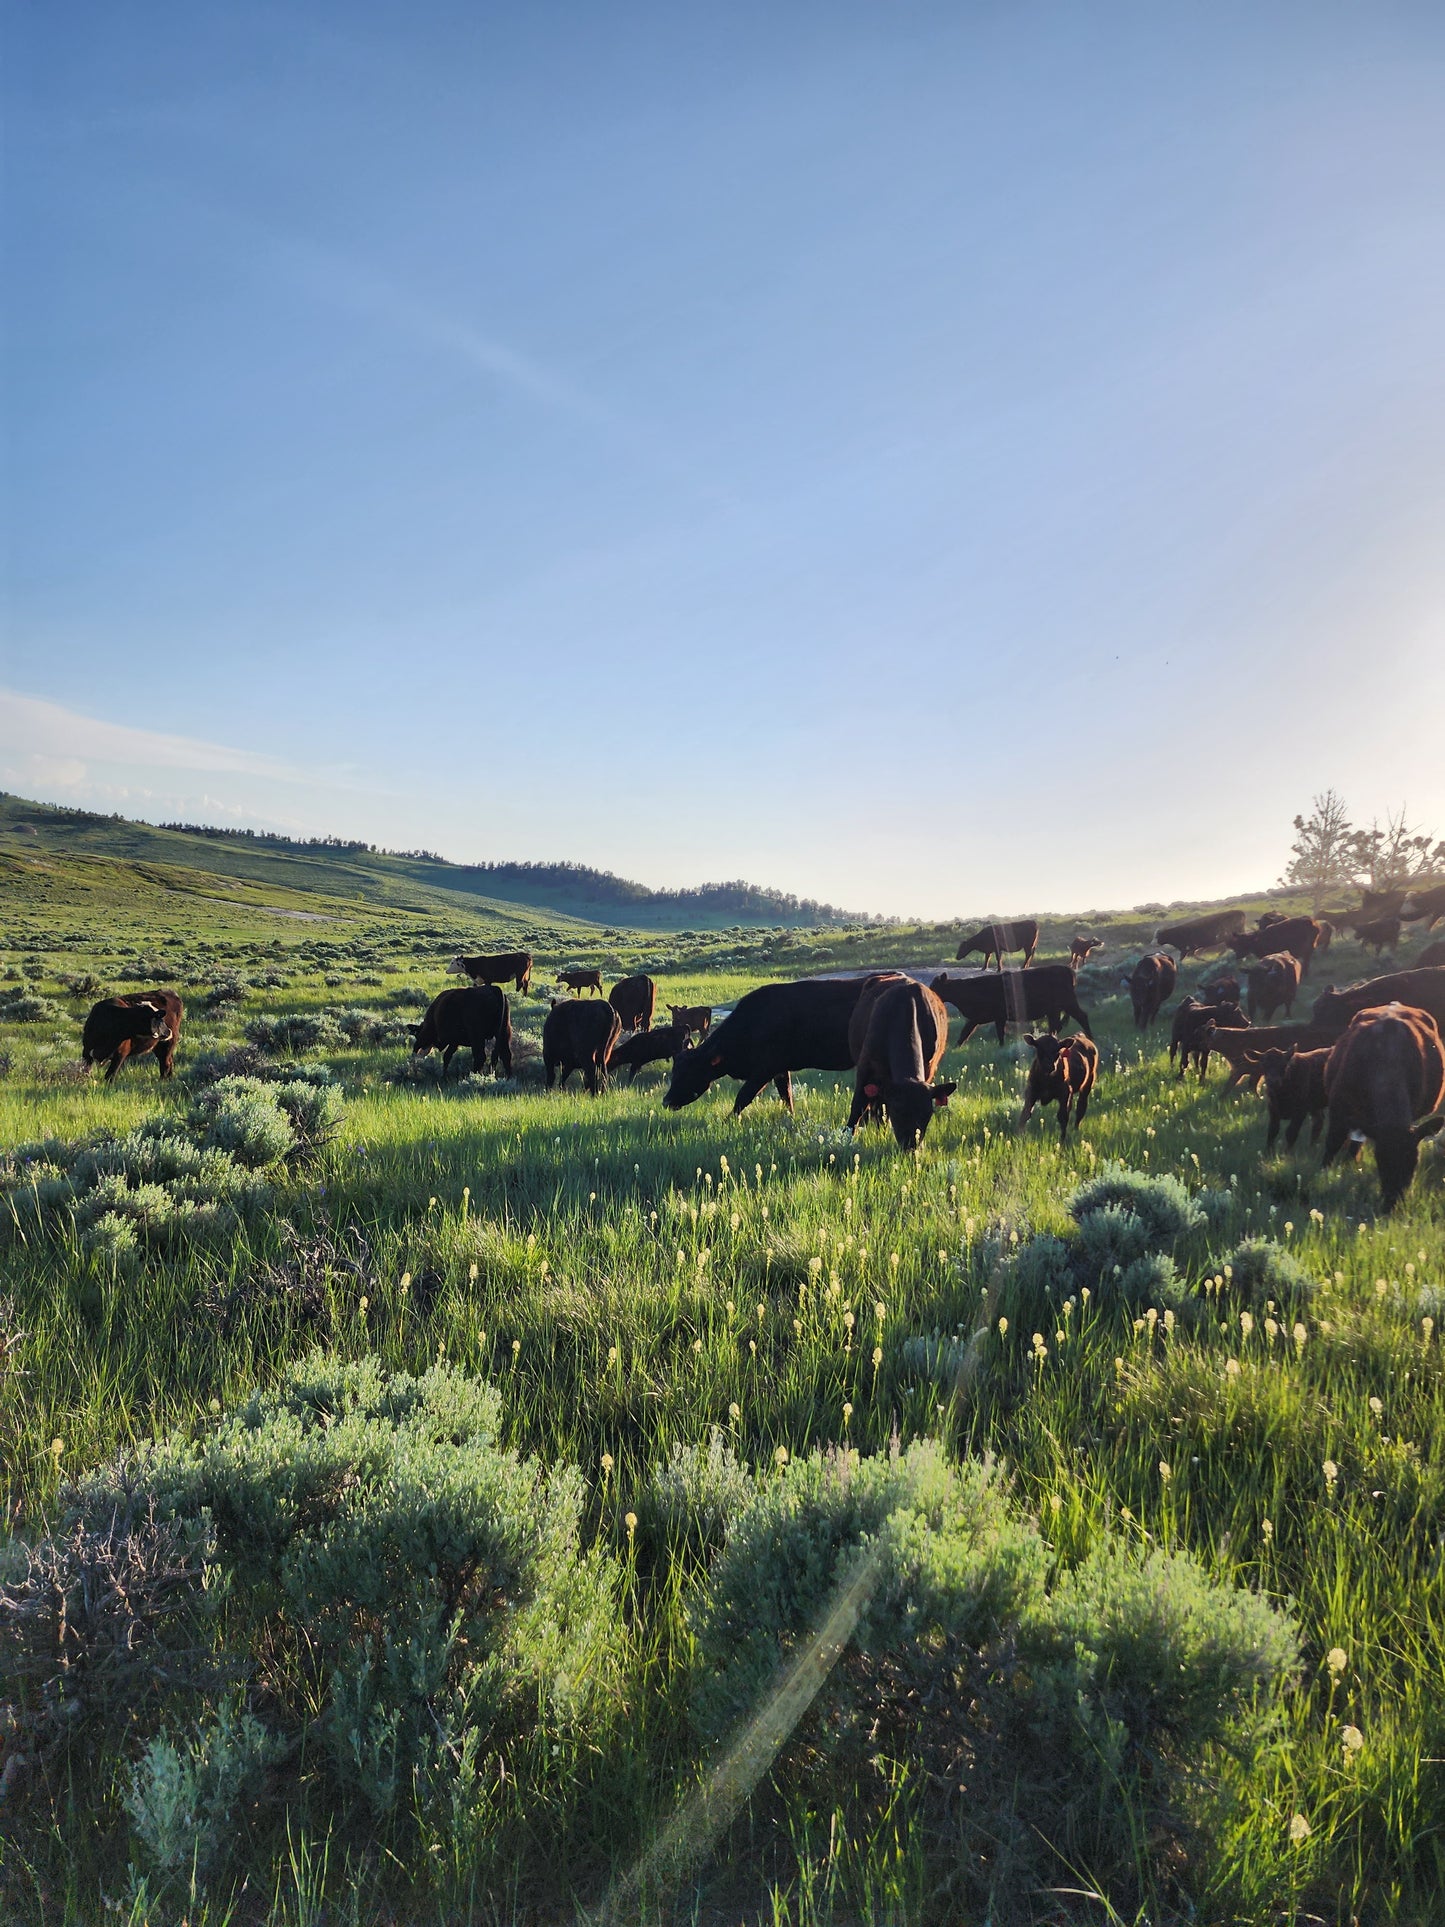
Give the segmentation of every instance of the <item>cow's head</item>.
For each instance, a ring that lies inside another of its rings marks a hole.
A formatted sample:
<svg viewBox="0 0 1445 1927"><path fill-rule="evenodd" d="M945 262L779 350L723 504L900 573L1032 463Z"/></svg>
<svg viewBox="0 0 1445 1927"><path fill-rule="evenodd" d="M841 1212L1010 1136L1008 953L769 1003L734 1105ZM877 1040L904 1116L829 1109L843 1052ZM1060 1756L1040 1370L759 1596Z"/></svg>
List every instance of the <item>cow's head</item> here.
<svg viewBox="0 0 1445 1927"><path fill-rule="evenodd" d="M1046 1075L1053 1073L1066 1046L1066 1040L1050 1033L1026 1033L1024 1041L1035 1052L1035 1061L1039 1070Z"/></svg>
<svg viewBox="0 0 1445 1927"><path fill-rule="evenodd" d="M943 1108L956 1088L954 1083L930 1085L918 1080L897 1083L889 1082L882 1085L880 1094L896 1139L901 1148L909 1149L922 1140L936 1110Z"/></svg>
<svg viewBox="0 0 1445 1927"><path fill-rule="evenodd" d="M461 976L468 974L463 956L459 954L452 958L447 966L446 974Z"/></svg>
<svg viewBox="0 0 1445 1927"><path fill-rule="evenodd" d="M663 1101L665 1109L678 1110L697 1100L723 1072L723 1052L716 1049L701 1047L682 1051L674 1056L672 1077Z"/></svg>

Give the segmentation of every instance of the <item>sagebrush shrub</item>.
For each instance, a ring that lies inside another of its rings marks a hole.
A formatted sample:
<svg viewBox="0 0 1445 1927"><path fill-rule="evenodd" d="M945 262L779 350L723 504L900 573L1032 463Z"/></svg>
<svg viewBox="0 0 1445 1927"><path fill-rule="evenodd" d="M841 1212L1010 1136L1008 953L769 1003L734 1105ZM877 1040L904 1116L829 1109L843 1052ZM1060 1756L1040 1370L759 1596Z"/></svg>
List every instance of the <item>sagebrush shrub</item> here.
<svg viewBox="0 0 1445 1927"><path fill-rule="evenodd" d="M1315 1292L1315 1282L1291 1253L1276 1242L1266 1239L1248 1239L1237 1246L1223 1265L1216 1267L1228 1280L1231 1294L1263 1307L1272 1300L1279 1306L1300 1310Z"/></svg>
<svg viewBox="0 0 1445 1927"><path fill-rule="evenodd" d="M660 1550L686 1547L699 1556L714 1552L723 1542L728 1526L753 1496L755 1480L751 1469L739 1459L727 1443L721 1427L714 1424L706 1442L687 1446L674 1441L667 1462L654 1467L637 1503L638 1531L643 1543Z"/></svg>
<svg viewBox="0 0 1445 1927"><path fill-rule="evenodd" d="M1206 1223L1204 1210L1179 1180L1171 1175L1151 1175L1119 1167L1107 1170L1081 1187L1070 1201L1070 1211L1081 1229L1093 1213L1119 1208L1133 1216L1141 1224L1148 1249L1167 1248Z"/></svg>
<svg viewBox="0 0 1445 1927"><path fill-rule="evenodd" d="M872 1781L881 1804L892 1798L888 1760L916 1760L942 1852L953 1856L952 1897L996 1912L1004 1895L1033 1893L1066 1871L1121 1897L1138 1872L1137 1842L1162 1828L1183 1850L1191 1815L1211 1789L1210 1749L1222 1743L1247 1757L1267 1740L1267 1700L1297 1665L1297 1637L1290 1619L1262 1597L1213 1582L1190 1554L1140 1553L1106 1542L1050 1582L1052 1557L1034 1526L1009 1499L992 1466L973 1461L951 1468L937 1446L917 1445L903 1455L861 1461L847 1454L814 1455L761 1486L728 1529L726 1549L699 1592L692 1619L698 1647L693 1713L704 1738L718 1742L771 1704L786 1671L839 1603L859 1594L857 1629L830 1627L849 1643L787 1742L790 1769L824 1808Z"/></svg>
<svg viewBox="0 0 1445 1927"><path fill-rule="evenodd" d="M229 1662L252 1679L269 1738L308 1740L309 1772L325 1772L333 1800L382 1815L445 1798L457 1758L546 1724L550 1732L595 1735L610 1715L620 1639L615 1565L579 1544L582 1482L572 1467L545 1468L498 1445L502 1401L489 1385L439 1365L420 1377L386 1373L374 1359L342 1364L318 1353L197 1443L177 1434L82 1482L72 1495L69 1518L82 1527L110 1516L120 1493L143 1494L158 1519L211 1534L207 1583L221 1600L220 1641ZM165 1798L200 1773L199 1756L168 1741L152 1762Z"/></svg>

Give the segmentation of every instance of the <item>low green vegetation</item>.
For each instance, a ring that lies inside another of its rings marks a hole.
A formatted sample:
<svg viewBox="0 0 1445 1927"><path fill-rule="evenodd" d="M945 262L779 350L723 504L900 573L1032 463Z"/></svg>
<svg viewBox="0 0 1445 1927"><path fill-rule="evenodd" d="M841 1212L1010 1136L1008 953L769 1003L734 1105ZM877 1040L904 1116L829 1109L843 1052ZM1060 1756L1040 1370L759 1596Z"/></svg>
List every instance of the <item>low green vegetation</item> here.
<svg viewBox="0 0 1445 1927"><path fill-rule="evenodd" d="M1169 1072L1164 1024L1140 1040L1116 985L1129 919L1083 981L1103 1050L1099 1096L1077 1141L1015 1128L1025 1064L981 1034L945 1062L960 1088L916 1155L843 1132L848 1079L805 1073L792 1118L768 1095L734 1119L729 1083L678 1115L660 1108L660 1071L595 1099L542 1093L536 1050L546 999L515 999L516 1078L503 1082L409 1057L407 1033L457 947L534 942L539 986L571 960L657 973L662 1001L726 1003L772 975L952 956L957 929L629 935L296 894L313 923L90 853L11 858L1 969L0 1193L0 1918L41 1923L627 1919L778 1922L1427 1921L1445 1888L1445 1379L1445 1189L1434 1149L1399 1212L1381 1218L1373 1170L1263 1153L1263 1106ZM163 980L188 1004L173 1080L142 1059L108 1085L78 1075L79 1024L95 995ZM1368 974L1361 954L1339 945L1319 978Z"/></svg>

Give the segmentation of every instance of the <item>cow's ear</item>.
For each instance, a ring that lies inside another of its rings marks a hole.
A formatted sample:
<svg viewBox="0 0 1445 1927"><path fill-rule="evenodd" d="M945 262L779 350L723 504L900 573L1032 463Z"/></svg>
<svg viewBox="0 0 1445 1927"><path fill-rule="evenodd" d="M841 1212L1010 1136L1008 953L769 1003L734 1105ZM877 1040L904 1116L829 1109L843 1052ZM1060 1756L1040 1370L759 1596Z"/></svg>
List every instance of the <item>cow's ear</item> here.
<svg viewBox="0 0 1445 1927"><path fill-rule="evenodd" d="M940 1109L946 1106L949 1099L955 1092L957 1088L956 1080L933 1086L932 1091L933 1104L935 1109Z"/></svg>
<svg viewBox="0 0 1445 1927"><path fill-rule="evenodd" d="M1044 1040L1042 1035L1033 1033L1026 1033L1024 1039L1029 1046L1037 1050L1039 1046Z"/></svg>

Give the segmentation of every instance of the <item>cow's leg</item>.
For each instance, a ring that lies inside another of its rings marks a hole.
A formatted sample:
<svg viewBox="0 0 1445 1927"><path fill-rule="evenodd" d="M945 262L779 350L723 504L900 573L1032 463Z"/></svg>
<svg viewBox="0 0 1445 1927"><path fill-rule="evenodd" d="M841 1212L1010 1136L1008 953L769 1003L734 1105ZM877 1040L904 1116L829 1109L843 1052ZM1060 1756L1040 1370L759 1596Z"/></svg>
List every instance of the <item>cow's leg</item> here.
<svg viewBox="0 0 1445 1927"><path fill-rule="evenodd" d="M847 1127L851 1133L856 1131L868 1107L868 1102L861 1085L856 1084L851 1103Z"/></svg>
<svg viewBox="0 0 1445 1927"><path fill-rule="evenodd" d="M1073 1016L1080 1026L1086 1036L1092 1040L1093 1034L1089 1020L1081 1005L1075 1000L1071 1005L1066 1006L1067 1014Z"/></svg>
<svg viewBox="0 0 1445 1927"><path fill-rule="evenodd" d="M131 1048L129 1040L125 1040L118 1044L109 1062L105 1078L107 1085L113 1081L124 1060L129 1056Z"/></svg>
<svg viewBox="0 0 1445 1927"><path fill-rule="evenodd" d="M1058 1100L1058 1108L1061 1146L1065 1145L1070 1119L1071 1099L1069 1091L1065 1090Z"/></svg>
<svg viewBox="0 0 1445 1927"><path fill-rule="evenodd" d="M1282 1121L1280 1114L1271 1106L1269 1125L1267 1133L1266 1146L1267 1150L1273 1148L1279 1133ZM1287 1143L1293 1144L1293 1137L1287 1137Z"/></svg>
<svg viewBox="0 0 1445 1927"><path fill-rule="evenodd" d="M1322 1109L1313 1114L1311 1122L1311 1147L1317 1144L1325 1123L1325 1113Z"/></svg>
<svg viewBox="0 0 1445 1927"><path fill-rule="evenodd" d="M758 1077L745 1080L737 1093L733 1107L734 1115L739 1115L752 1102L771 1079L767 1073ZM785 1095L783 1087L787 1082L787 1073L779 1080L779 1093L791 1112L792 1107L790 1086Z"/></svg>
<svg viewBox="0 0 1445 1927"><path fill-rule="evenodd" d="M971 1019L966 1021L958 1040L958 1047L961 1047L981 1024L983 1020L979 1019Z"/></svg>
<svg viewBox="0 0 1445 1927"><path fill-rule="evenodd" d="M1000 1047L1005 1043L1006 1024L1003 1020L995 1024L997 1042Z"/></svg>
<svg viewBox="0 0 1445 1927"><path fill-rule="evenodd" d="M1332 1110L1329 1115L1329 1126L1321 1161L1321 1169L1327 1168L1339 1155L1346 1145L1349 1135L1349 1126L1343 1118L1337 1118Z"/></svg>
<svg viewBox="0 0 1445 1927"><path fill-rule="evenodd" d="M1074 1119L1076 1135L1084 1120L1088 1109L1091 1093L1090 1089L1084 1089L1079 1096Z"/></svg>

